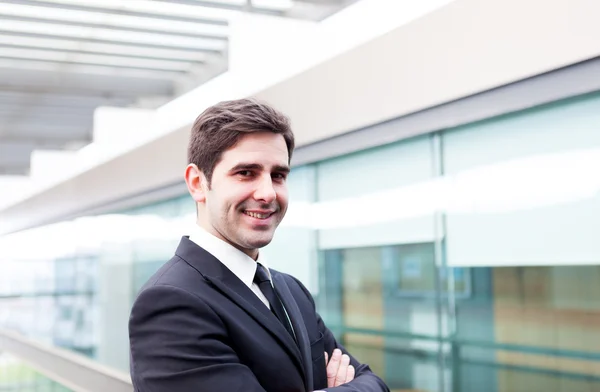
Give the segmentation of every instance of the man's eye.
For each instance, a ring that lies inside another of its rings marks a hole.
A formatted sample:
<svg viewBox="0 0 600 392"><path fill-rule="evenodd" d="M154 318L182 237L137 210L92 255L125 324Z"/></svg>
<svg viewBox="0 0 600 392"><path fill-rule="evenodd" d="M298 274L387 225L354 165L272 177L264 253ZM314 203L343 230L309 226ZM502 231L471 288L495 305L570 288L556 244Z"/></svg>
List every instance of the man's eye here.
<svg viewBox="0 0 600 392"><path fill-rule="evenodd" d="M252 174L252 172L248 170L246 170L238 172L238 174L245 177L253 175Z"/></svg>
<svg viewBox="0 0 600 392"><path fill-rule="evenodd" d="M286 175L279 173L274 173L273 175L272 173L272 178L276 179L280 179L285 180L286 176Z"/></svg>

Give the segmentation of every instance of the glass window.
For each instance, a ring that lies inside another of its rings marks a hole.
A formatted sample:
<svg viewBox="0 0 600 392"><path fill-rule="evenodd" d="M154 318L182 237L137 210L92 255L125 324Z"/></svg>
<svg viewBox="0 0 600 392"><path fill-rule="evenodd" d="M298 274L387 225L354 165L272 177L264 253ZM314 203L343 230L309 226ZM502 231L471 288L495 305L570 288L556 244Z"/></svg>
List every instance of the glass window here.
<svg viewBox="0 0 600 392"><path fill-rule="evenodd" d="M455 300L449 309L455 324L453 360L456 390L476 391L484 383L499 391L585 391L600 390L600 341L597 336L600 318L600 243L597 238L600 231L600 178L597 174L600 161L600 95L596 94L553 104L447 131L443 135L443 174L453 181L454 202L450 204L446 216L447 264L453 268L467 267L472 273L472 297L463 301Z"/></svg>
<svg viewBox="0 0 600 392"><path fill-rule="evenodd" d="M410 244L394 246L392 250L396 263L396 267L398 295L403 296L425 296L434 297L437 291L442 290L446 292L450 290L454 291L455 296L464 297L470 295L470 273L468 269L459 267L450 269L444 268L438 268L435 263L435 248L433 243L423 243L421 244ZM449 278L452 273L452 279ZM435 274L439 274L437 278Z"/></svg>
<svg viewBox="0 0 600 392"><path fill-rule="evenodd" d="M381 207L377 200L381 198L387 201L386 196L399 189L427 181L435 175L432 163L432 145L429 137L422 137L406 141L364 151L318 163L316 179L317 185L317 201L330 204L322 212L329 215L326 220L327 228L319 230L319 249L335 249L434 241L434 224L432 212L411 216L417 205L404 205L397 201L391 201L387 213L374 219L374 212ZM347 207L334 214L336 203L342 203Z"/></svg>

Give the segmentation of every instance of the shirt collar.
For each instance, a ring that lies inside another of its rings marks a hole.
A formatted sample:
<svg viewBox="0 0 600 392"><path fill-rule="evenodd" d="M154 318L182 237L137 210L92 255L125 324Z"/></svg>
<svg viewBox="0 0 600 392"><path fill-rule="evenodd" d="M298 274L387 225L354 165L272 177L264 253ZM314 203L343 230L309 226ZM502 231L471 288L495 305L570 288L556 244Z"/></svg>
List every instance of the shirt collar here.
<svg viewBox="0 0 600 392"><path fill-rule="evenodd" d="M246 254L228 243L213 235L198 225L194 225L189 236L190 240L214 256L241 280L244 284L250 288L253 282L257 267L256 263L258 262L266 268L270 280L272 278L265 259L262 257L260 251L256 261Z"/></svg>

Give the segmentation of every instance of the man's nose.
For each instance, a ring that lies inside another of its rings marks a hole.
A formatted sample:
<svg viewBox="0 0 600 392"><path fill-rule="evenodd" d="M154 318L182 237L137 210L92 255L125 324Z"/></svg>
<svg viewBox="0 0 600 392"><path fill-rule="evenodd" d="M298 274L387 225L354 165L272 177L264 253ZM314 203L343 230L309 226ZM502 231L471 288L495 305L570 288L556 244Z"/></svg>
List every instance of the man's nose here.
<svg viewBox="0 0 600 392"><path fill-rule="evenodd" d="M256 188L255 192L254 197L257 201L261 201L267 203L271 203L275 200L277 195L273 185L270 175L268 176L262 176L259 181Z"/></svg>

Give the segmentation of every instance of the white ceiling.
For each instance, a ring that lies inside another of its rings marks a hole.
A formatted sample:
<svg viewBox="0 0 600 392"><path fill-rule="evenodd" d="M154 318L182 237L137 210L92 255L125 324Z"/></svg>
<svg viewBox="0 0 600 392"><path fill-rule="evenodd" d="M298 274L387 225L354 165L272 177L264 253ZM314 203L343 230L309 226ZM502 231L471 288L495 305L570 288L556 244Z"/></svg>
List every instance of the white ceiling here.
<svg viewBox="0 0 600 392"><path fill-rule="evenodd" d="M26 175L29 171L30 154L35 149L77 149L91 141L93 114L95 108L102 105L120 106L155 107L202 83L227 69L228 20L241 11L301 19L320 20L357 0L66 0L0 0L0 175Z"/></svg>

